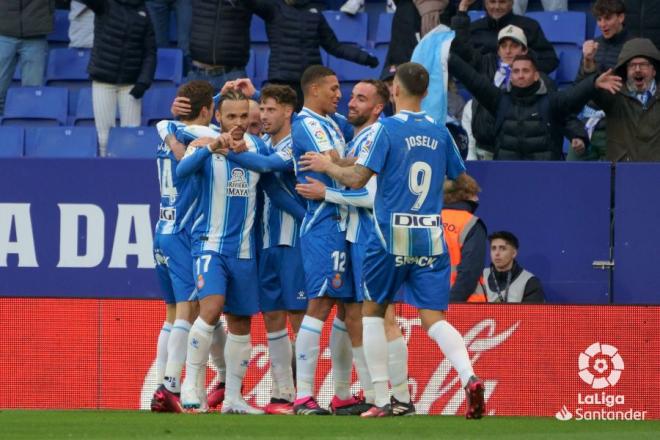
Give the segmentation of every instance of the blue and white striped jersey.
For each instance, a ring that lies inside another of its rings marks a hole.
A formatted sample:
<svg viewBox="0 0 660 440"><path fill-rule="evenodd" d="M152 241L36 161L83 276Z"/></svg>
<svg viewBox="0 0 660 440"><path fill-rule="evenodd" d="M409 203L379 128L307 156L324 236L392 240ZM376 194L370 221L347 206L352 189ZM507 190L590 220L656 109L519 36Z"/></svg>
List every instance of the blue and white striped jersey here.
<svg viewBox="0 0 660 440"><path fill-rule="evenodd" d="M210 253L215 253L243 259L255 258L255 240L253 227L255 222L257 186L260 174L246 169L218 154L213 154L206 148L189 148L180 163L178 170L180 175L196 173L200 176L201 193L196 218L192 228L193 245L192 252L194 256ZM217 131L208 127L192 126L184 128L184 139L191 139L208 136L217 137ZM266 147L261 139L246 133L244 137L250 152L267 154Z"/></svg>
<svg viewBox="0 0 660 440"><path fill-rule="evenodd" d="M348 219L346 233L346 240L353 243L367 244L366 243L373 229L373 205L376 192L377 183L377 179L374 175L364 188L354 190L350 189L339 190L335 189L327 188L326 193L325 200L334 203L347 205L348 209ZM347 144L347 157L358 157L363 148L368 148L373 144L375 131L373 125L365 128L351 141Z"/></svg>
<svg viewBox="0 0 660 440"><path fill-rule="evenodd" d="M159 218L155 230L155 234L175 234L191 226L197 204L197 197L199 186L199 179L195 176L183 178L177 176L176 171L179 162L169 147L164 141L168 135L174 135L177 130L185 128L185 124L180 122L163 120L156 125L162 141L158 146L156 157L157 157L158 174L160 186L160 199Z"/></svg>
<svg viewBox="0 0 660 440"><path fill-rule="evenodd" d="M300 223L290 214L276 207L271 201L267 194L264 198L263 223L263 249L281 245L295 247L300 228ZM304 205L303 199L299 197L295 190L296 180L294 172L294 164L292 148L292 142L290 134L282 139L274 146L270 135L266 134L262 138L268 149L268 154L276 154L290 165L290 171L286 172L274 172L277 181L286 192L296 199L300 200L301 205Z"/></svg>
<svg viewBox="0 0 660 440"><path fill-rule="evenodd" d="M443 203L443 186L445 175L452 180L465 171L464 163L446 127L437 125L424 111L418 113L403 111L374 125L374 142L371 146L364 145L357 162L378 174L378 186L374 206L376 220L375 231L384 247L391 254L405 256L429 256L443 254L446 250L440 213Z"/></svg>
<svg viewBox="0 0 660 440"><path fill-rule="evenodd" d="M345 157L345 140L341 129L331 117L320 115L304 107L294 120L292 127L292 141L297 181L301 183L307 183L306 177L309 176L321 181L329 188L342 190L346 188L325 174L307 171L303 172L297 168L298 160L307 152L317 152L321 153L334 150L341 157ZM346 227L347 210L346 206L330 203L325 201L307 200L307 213L302 223L300 235L304 235L313 230L319 235L345 231Z"/></svg>

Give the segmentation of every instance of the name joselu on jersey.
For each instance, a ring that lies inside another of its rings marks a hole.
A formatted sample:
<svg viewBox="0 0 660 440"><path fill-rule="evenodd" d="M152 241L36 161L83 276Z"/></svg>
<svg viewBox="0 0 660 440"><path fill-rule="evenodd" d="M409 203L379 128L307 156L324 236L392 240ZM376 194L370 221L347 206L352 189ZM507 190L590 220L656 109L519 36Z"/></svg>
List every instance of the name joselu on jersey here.
<svg viewBox="0 0 660 440"><path fill-rule="evenodd" d="M409 150L415 147L426 147L434 150L438 147L439 141L429 136L411 136L405 138L406 145Z"/></svg>

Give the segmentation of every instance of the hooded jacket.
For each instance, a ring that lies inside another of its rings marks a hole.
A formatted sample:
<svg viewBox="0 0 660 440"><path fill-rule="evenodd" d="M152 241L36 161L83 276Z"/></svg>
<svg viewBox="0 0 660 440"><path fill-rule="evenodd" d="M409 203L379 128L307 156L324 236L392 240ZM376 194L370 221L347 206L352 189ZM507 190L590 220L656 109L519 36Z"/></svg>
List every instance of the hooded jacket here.
<svg viewBox="0 0 660 440"><path fill-rule="evenodd" d="M281 0L242 0L248 8L265 20L270 49L268 80L285 82L298 82L307 66L322 63L320 51L321 47L331 55L364 65L371 63L378 64L378 60L357 46L350 44L339 43L334 32L330 27L322 13L310 8L308 0L290 0L291 5L285 3Z"/></svg>
<svg viewBox="0 0 660 440"><path fill-rule="evenodd" d="M607 119L607 159L611 161L660 161L660 107L658 103L660 88L656 88L656 93L648 101L645 106L630 93L625 84L627 74L626 63L632 59L638 57L643 57L654 63L657 71L660 67L660 52L649 39L636 38L628 41L621 51L615 71L624 79L624 85L621 91L614 95L601 91L597 92L594 99L597 105L605 111Z"/></svg>
<svg viewBox="0 0 660 440"><path fill-rule="evenodd" d="M552 44L548 41L541 28L538 22L528 17L515 15L511 12L497 20L487 16L481 19L475 21L470 24L470 29L472 41L475 46L482 54L486 54L490 52L496 53L498 41L497 37L500 30L509 25L514 25L523 29L528 42L528 48L536 57L539 70L548 73L553 71L559 66L559 60ZM456 15L465 19L469 19L466 13L459 11Z"/></svg>
<svg viewBox="0 0 660 440"><path fill-rule="evenodd" d="M156 67L156 46L152 23L147 11L144 0L80 0L85 4L95 13L94 26L94 42L88 69L91 78L96 81L114 84L140 84L145 91L152 83Z"/></svg>
<svg viewBox="0 0 660 440"><path fill-rule="evenodd" d="M53 31L53 14L55 7L54 0L2 0L2 12L0 15L0 35L16 38L21 38L42 37Z"/></svg>

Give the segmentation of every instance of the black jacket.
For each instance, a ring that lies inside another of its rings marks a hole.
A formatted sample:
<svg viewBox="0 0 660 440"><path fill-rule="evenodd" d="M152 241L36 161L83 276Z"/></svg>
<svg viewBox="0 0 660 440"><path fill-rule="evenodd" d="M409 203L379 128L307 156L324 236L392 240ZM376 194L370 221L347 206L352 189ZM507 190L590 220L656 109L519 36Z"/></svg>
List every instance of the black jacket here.
<svg viewBox="0 0 660 440"><path fill-rule="evenodd" d="M520 159L531 158L530 155L547 152L552 153L550 158L556 160L561 158L561 134L566 133L567 137L582 137L565 132L564 123L567 114L579 111L595 92L593 76L587 78L576 86L560 92L548 91L543 81L538 81L526 89L522 89L510 86L507 90L502 90L492 84L492 80L478 73L470 66L457 56L451 55L449 61L450 73L459 79L473 95L496 119L495 130L495 158L498 158L499 149L517 153Z"/></svg>
<svg viewBox="0 0 660 440"><path fill-rule="evenodd" d="M457 268L457 275L454 283L450 291L450 302L466 302L469 296L474 293L483 269L487 246L487 230L483 221L480 218L470 230L467 235L461 250L461 261ZM467 211L474 214L479 204L471 201L462 201L443 206L443 210L448 209Z"/></svg>
<svg viewBox="0 0 660 440"><path fill-rule="evenodd" d="M374 62L378 60L355 45L339 43L334 32L328 24L323 14L307 8L308 0L298 0L295 6L289 6L280 0L243 0L244 4L265 20L270 49L268 80L295 82L299 81L304 71L308 66L321 63L320 46L330 54L360 64L367 65L370 59Z"/></svg>
<svg viewBox="0 0 660 440"><path fill-rule="evenodd" d="M156 67L156 45L152 24L143 0L80 0L94 11L95 15L94 28L94 41L88 71L92 80L114 84L141 84L145 89L149 87L153 80Z"/></svg>
<svg viewBox="0 0 660 440"><path fill-rule="evenodd" d="M514 25L520 27L524 32L528 42L528 48L536 56L539 70L548 73L552 72L557 68L559 61L552 45L546 38L538 22L528 17L516 15L510 13L497 20L495 20L488 16L471 23L470 28L473 44L484 54L491 52L497 53L497 37L500 30L509 25ZM455 16L464 19L470 20L466 13L458 13Z"/></svg>
<svg viewBox="0 0 660 440"><path fill-rule="evenodd" d="M215 66L225 66L226 70L237 69L244 69L249 60L250 42L250 25L252 13L245 5L237 1L223 0L192 0L192 19L190 45L190 52L192 60Z"/></svg>
<svg viewBox="0 0 660 440"><path fill-rule="evenodd" d="M17 38L24 38L44 36L53 31L53 12L55 7L54 0L1 0L2 7L0 13L0 35Z"/></svg>
<svg viewBox="0 0 660 440"><path fill-rule="evenodd" d="M626 28L621 31L621 32L609 39L605 39L602 35L594 39L598 44L598 49L595 55L596 73L601 73L610 68L614 68L617 64L619 55L624 44L632 37ZM590 74L583 71L583 58L580 63L580 67L575 81L580 81Z"/></svg>
<svg viewBox="0 0 660 440"><path fill-rule="evenodd" d="M627 28L633 37L639 37L651 39L655 46L660 49L660 1L656 0L625 0L626 12L625 23Z"/></svg>

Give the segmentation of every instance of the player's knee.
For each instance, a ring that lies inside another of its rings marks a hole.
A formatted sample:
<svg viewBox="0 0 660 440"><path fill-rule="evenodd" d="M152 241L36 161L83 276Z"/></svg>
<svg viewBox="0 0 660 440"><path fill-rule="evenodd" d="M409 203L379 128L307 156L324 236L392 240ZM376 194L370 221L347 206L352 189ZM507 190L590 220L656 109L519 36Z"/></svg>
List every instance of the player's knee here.
<svg viewBox="0 0 660 440"><path fill-rule="evenodd" d="M445 320L445 314L443 311L426 309L420 309L419 314L422 326L426 331L438 321Z"/></svg>
<svg viewBox="0 0 660 440"><path fill-rule="evenodd" d="M251 324L251 316L241 316L226 314L227 321L229 332L235 335L246 335L250 334Z"/></svg>
<svg viewBox="0 0 660 440"><path fill-rule="evenodd" d="M362 315L365 317L379 317L384 318L387 306L387 304L379 304L375 302L369 301L364 301L362 308Z"/></svg>
<svg viewBox="0 0 660 440"><path fill-rule="evenodd" d="M286 312L282 311L273 311L269 312L264 312L263 314L264 324L267 332L273 332L281 330L286 327Z"/></svg>
<svg viewBox="0 0 660 440"><path fill-rule="evenodd" d="M320 320L324 322L327 318L333 305L335 304L335 300L331 298L317 298L309 300L306 315Z"/></svg>

